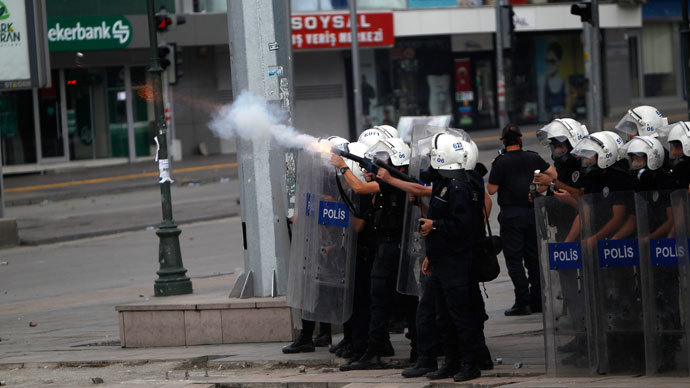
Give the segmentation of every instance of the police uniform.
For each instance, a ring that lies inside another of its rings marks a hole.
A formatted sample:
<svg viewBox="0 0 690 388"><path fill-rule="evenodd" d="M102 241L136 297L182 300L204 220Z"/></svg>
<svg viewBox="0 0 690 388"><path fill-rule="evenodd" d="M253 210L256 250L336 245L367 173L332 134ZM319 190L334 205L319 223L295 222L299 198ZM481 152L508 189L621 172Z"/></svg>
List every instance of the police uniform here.
<svg viewBox="0 0 690 388"><path fill-rule="evenodd" d="M529 187L533 179L535 169L545 171L551 166L535 152L520 149L506 152L500 155L493 161L489 179L490 184L498 185L498 203L500 207L500 212L498 218L500 225L500 235L503 245L503 250L507 268L515 289L515 308L530 307L534 310L541 311L541 297L536 229L533 207L528 197ZM524 268L528 269L526 277Z"/></svg>
<svg viewBox="0 0 690 388"><path fill-rule="evenodd" d="M478 356L482 347L478 315L479 306L472 306L477 304L476 295L480 297L478 283L470 278L472 259L472 247L477 238L482 222L481 204L483 200L482 192L467 181L446 178L434 186L427 216L433 223L433 228L426 238L426 249L431 271L418 308L435 309L438 315L437 328L438 333L448 333L454 341L441 341L447 359L454 359L471 365L477 372Z"/></svg>
<svg viewBox="0 0 690 388"><path fill-rule="evenodd" d="M381 191L374 197L373 214L373 222L376 238L376 251L370 278L370 317L367 350L361 359L350 364L350 369L371 369L382 368L378 356L385 352L390 339L388 329L389 322L397 293L396 286L399 263L403 221L405 206L406 193L382 181L377 180ZM413 296L406 296L404 308L407 323L412 342L413 353L417 352L415 348L416 328L415 321L417 302L417 298Z"/></svg>
<svg viewBox="0 0 690 388"><path fill-rule="evenodd" d="M682 160L677 163L673 164L671 171L671 175L673 183L674 188L679 189L687 189L690 184L690 158L685 156L684 156Z"/></svg>

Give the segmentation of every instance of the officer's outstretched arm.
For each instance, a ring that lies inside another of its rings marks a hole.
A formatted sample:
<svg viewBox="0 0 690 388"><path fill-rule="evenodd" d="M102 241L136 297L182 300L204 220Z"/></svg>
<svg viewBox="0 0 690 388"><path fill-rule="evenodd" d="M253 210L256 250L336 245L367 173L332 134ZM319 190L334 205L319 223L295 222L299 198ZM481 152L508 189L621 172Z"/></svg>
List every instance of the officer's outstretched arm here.
<svg viewBox="0 0 690 388"><path fill-rule="evenodd" d="M384 169L379 169L377 174L377 178L401 190L413 195L418 196L431 196L432 190L432 186L424 186L417 183L404 181L394 177L390 175L390 173Z"/></svg>
<svg viewBox="0 0 690 388"><path fill-rule="evenodd" d="M543 173L549 175L553 180L557 179L558 175L557 171L556 170L553 165L548 166L550 167Z"/></svg>
<svg viewBox="0 0 690 388"><path fill-rule="evenodd" d="M374 194L380 192L380 187L378 183L374 181L364 183L357 178L349 169L343 175L345 179L348 186L357 194Z"/></svg>

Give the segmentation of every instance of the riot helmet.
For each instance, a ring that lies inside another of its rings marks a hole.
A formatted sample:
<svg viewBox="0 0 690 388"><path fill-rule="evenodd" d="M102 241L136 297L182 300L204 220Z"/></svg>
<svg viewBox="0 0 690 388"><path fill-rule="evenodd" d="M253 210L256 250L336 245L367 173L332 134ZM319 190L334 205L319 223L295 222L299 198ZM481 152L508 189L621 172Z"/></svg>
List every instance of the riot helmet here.
<svg viewBox="0 0 690 388"><path fill-rule="evenodd" d="M652 135L661 127L668 125L668 119L662 116L660 112L655 107L643 105L628 110L626 114L615 127L615 131L622 137L628 140L635 136L647 136Z"/></svg>
<svg viewBox="0 0 690 388"><path fill-rule="evenodd" d="M670 158L674 160L678 160L684 157L690 157L690 122L684 122L680 121L670 126L668 133L668 139L670 151Z"/></svg>
<svg viewBox="0 0 690 388"><path fill-rule="evenodd" d="M537 131L536 135L541 143L550 147L552 154L552 159L557 160L567 158L570 153L581 139L588 135L588 131L586 126L573 119L566 118L564 119L556 119L551 122Z"/></svg>
<svg viewBox="0 0 690 388"><path fill-rule="evenodd" d="M664 158L664 150L662 144L657 138L650 136L636 136L623 146L620 153L628 159L631 170L639 170L643 169L656 170L660 168L663 164Z"/></svg>
<svg viewBox="0 0 690 388"><path fill-rule="evenodd" d="M620 158L619 148L623 145L622 139L616 133L609 131L601 131L585 136L576 146L571 152L574 156L581 158L581 164L584 172L589 173L593 168L606 169L616 163Z"/></svg>
<svg viewBox="0 0 690 388"><path fill-rule="evenodd" d="M477 164L479 151L476 143L471 139L468 144L467 151L467 162L464 169L470 170L474 170Z"/></svg>
<svg viewBox="0 0 690 388"><path fill-rule="evenodd" d="M440 171L449 170L462 170L467 168L469 156L468 151L471 147L470 143L463 141L452 135L444 133L435 134L432 140L432 146L430 152L430 157L431 167Z"/></svg>
<svg viewBox="0 0 690 388"><path fill-rule="evenodd" d="M347 151L347 146L350 142L346 139L338 136L331 136L326 139L331 143L331 145L341 151Z"/></svg>
<svg viewBox="0 0 690 388"><path fill-rule="evenodd" d="M382 125L380 126L375 126L366 130L359 135L358 142L365 144L367 147L371 147L375 145L379 140L383 140L393 138L399 138L397 130L393 127L388 125Z"/></svg>
<svg viewBox="0 0 690 388"><path fill-rule="evenodd" d="M393 166L400 167L409 165L411 149L401 138L388 138L390 139L380 140L370 148L367 151L365 155L369 158L375 158L388 160Z"/></svg>

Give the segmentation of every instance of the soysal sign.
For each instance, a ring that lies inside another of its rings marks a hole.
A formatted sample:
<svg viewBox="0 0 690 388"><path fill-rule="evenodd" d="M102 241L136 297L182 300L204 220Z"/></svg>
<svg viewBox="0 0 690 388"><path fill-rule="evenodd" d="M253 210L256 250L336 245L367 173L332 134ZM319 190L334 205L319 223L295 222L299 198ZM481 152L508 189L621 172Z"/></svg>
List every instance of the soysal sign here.
<svg viewBox="0 0 690 388"><path fill-rule="evenodd" d="M51 52L58 51L97 50L120 49L127 47L131 40L132 32L132 25L125 16L93 16L91 17L66 17L48 18L48 32L49 48Z"/></svg>

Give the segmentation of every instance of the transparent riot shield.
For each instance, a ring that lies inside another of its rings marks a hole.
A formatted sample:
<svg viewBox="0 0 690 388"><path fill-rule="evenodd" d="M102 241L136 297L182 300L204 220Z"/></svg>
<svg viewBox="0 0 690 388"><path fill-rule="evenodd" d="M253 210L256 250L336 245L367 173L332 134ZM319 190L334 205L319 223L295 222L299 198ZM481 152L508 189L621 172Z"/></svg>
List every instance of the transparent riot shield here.
<svg viewBox="0 0 690 388"><path fill-rule="evenodd" d="M329 155L320 153L308 154L304 153L299 156L297 179L297 197L295 227L293 233L288 291L288 305L302 310L302 318L314 321L341 324L349 318L352 312L352 305L356 241L356 235L350 211L343 201L336 182L336 170L328 161Z"/></svg>
<svg viewBox="0 0 690 388"><path fill-rule="evenodd" d="M578 199L572 196L546 196L537 198L534 205L537 230L543 303L544 307L543 314L547 374L555 376L589 375L592 363L587 338L587 323L591 313L589 306L586 302L586 292L583 281L583 255L579 232Z"/></svg>
<svg viewBox="0 0 690 388"><path fill-rule="evenodd" d="M687 375L688 371L687 349L684 319L681 316L680 280L676 244L673 231L673 216L671 205L671 191L649 191L635 193L635 202L638 240L639 244L645 348L646 375L650 376L657 375Z"/></svg>
<svg viewBox="0 0 690 388"><path fill-rule="evenodd" d="M592 307L591 332L588 337L590 349L594 352L592 371L604 374L629 373L644 374L645 366L639 248L635 227L634 192L610 192L606 189L603 194L588 194L580 199L581 237L583 241L584 267L584 281L588 303Z"/></svg>
<svg viewBox="0 0 690 388"><path fill-rule="evenodd" d="M413 203L407 197L403 231L401 243L401 253L397 284L398 292L409 295L421 295L421 284L422 278L421 265L426 255L426 250L423 236L420 234L418 220L422 215L422 208L427 207L429 202L429 198L416 198ZM430 166L429 153L431 149L431 138L437 133L449 132L464 139L469 139L469 135L462 130L425 125L421 125L413 127L411 138L411 153L409 171L410 176L419 180L420 174Z"/></svg>
<svg viewBox="0 0 690 388"><path fill-rule="evenodd" d="M688 361L684 367L690 369L690 346L687 341L690 337L690 254L690 196L687 190L676 190L671 193L671 202L674 225L672 234L675 236L676 252L678 259L678 267L680 278L680 300L679 305L681 309L681 315L682 319L685 324L685 359Z"/></svg>

